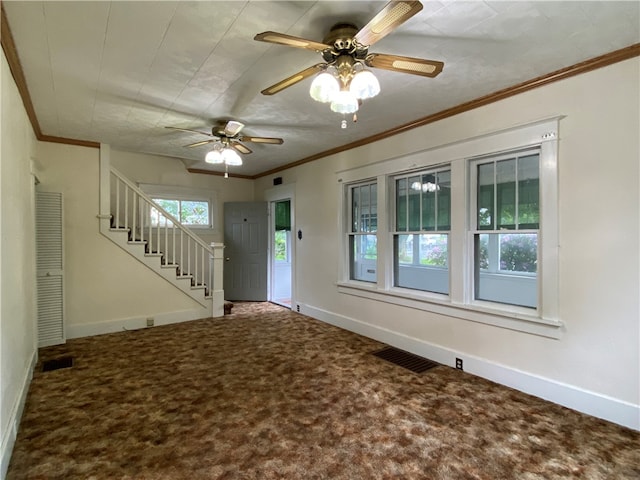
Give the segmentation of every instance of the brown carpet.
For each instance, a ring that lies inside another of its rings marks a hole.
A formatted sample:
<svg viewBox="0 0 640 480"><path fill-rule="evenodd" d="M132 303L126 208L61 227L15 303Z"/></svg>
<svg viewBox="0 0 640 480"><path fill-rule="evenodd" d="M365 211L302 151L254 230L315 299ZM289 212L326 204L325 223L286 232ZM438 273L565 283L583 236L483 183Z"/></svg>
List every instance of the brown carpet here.
<svg viewBox="0 0 640 480"><path fill-rule="evenodd" d="M544 401L442 365L418 375L371 355L384 345L267 303L238 303L231 314L225 317L73 340L65 345L43 349L31 386L7 479L350 479L640 479L640 433ZM42 361L66 355L74 356L74 367L41 373Z"/></svg>

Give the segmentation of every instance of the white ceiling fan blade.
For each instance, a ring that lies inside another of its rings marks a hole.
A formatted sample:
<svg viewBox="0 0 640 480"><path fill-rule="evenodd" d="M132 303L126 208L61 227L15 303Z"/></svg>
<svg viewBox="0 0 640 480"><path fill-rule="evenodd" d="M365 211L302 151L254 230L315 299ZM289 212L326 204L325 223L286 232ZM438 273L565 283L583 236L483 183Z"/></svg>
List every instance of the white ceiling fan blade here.
<svg viewBox="0 0 640 480"><path fill-rule="evenodd" d="M228 121L225 127L224 132L227 136L232 137L236 135L243 129L245 125L239 122L235 121Z"/></svg>

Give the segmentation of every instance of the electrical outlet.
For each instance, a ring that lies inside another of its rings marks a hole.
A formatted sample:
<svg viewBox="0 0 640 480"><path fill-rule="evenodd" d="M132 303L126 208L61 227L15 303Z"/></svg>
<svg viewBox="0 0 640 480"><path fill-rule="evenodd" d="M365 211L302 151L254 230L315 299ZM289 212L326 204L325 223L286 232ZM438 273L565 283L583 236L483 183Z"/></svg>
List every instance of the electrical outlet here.
<svg viewBox="0 0 640 480"><path fill-rule="evenodd" d="M456 369L463 370L463 360L459 358L457 358L456 357L455 362Z"/></svg>
<svg viewBox="0 0 640 480"><path fill-rule="evenodd" d="M296 310L299 314L300 310L300 306L298 303L296 306Z"/></svg>
<svg viewBox="0 0 640 480"><path fill-rule="evenodd" d="M154 325L154 318L152 317L148 317L146 320L146 326L149 327L153 327Z"/></svg>

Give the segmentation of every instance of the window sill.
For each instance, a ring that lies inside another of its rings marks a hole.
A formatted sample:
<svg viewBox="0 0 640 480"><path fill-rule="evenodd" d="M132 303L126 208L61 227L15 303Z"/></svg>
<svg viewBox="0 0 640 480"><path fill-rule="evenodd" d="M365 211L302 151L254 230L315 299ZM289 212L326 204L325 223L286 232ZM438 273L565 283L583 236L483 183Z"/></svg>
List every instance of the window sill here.
<svg viewBox="0 0 640 480"><path fill-rule="evenodd" d="M490 302L476 302L472 304L458 304L451 302L447 296L437 294L423 293L397 288L386 290L380 290L377 285L351 281L337 283L338 292L345 294L420 310L439 314L454 318L486 324L498 327L556 339L560 338L564 330L562 322L538 317L531 313L533 309L507 306L503 308L497 308Z"/></svg>

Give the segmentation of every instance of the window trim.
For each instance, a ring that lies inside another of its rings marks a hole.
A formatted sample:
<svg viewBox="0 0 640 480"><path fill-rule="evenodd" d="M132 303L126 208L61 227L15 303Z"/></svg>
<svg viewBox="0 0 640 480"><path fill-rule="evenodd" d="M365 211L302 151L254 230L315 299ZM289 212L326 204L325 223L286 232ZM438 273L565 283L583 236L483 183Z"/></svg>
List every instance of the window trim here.
<svg viewBox="0 0 640 480"><path fill-rule="evenodd" d="M561 115L443 145L358 167L337 171L336 175L342 203L339 207L340 244L343 251L337 284L338 292L481 323L552 338L560 338L564 329L559 317L558 242L558 129ZM470 241L469 204L470 187L469 162L475 159L528 149L540 148L540 216L538 305L537 309L492 303L473 299L472 241ZM449 254L450 283L449 296L393 286L393 242L389 220L392 216L390 196L393 192L393 176L438 167L448 163L451 168L451 184L456 186L456 194L452 190L451 205L451 222ZM344 186L370 180L377 177L378 189L378 281L375 285L350 280L344 260L348 258L348 246L345 241L348 225L345 215L347 190Z"/></svg>

